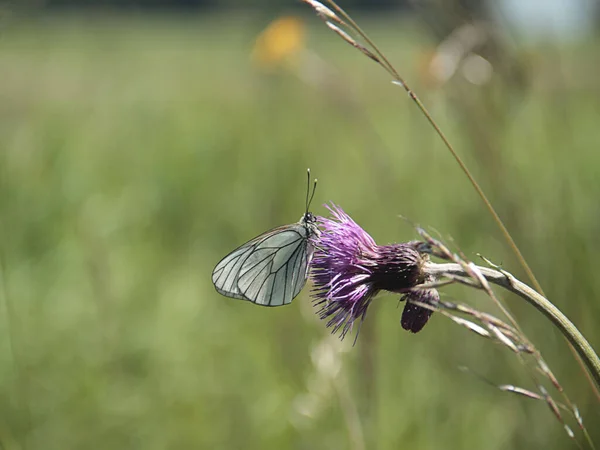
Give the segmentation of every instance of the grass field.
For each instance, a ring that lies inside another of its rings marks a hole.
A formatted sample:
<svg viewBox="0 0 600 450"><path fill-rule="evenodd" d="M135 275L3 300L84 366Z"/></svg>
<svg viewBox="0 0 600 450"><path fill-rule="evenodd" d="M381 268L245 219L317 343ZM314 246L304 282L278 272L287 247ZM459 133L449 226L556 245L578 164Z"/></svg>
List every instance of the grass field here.
<svg viewBox="0 0 600 450"><path fill-rule="evenodd" d="M308 289L287 308L265 309L217 295L209 277L216 262L236 246L272 227L297 220L303 212L307 166L320 179L312 211L325 215L324 202L337 202L380 243L408 241L416 235L399 214L439 231L475 261L479 252L525 279L488 214L457 166L400 88L390 84L384 73L310 17L308 48L331 68L329 84L308 84L298 69L266 72L251 63L253 40L270 18L248 15L183 18L46 17L6 23L0 39L0 249L1 253L0 330L0 445L6 449L189 449L193 448L320 449L576 449L545 404L501 392L458 368L464 365L494 382L533 388L521 363L507 350L480 338L438 316L417 336L401 330L396 295L381 295L372 307L355 347L350 338L339 346L313 314ZM434 91L420 77L419 60L432 43L425 31L399 17L368 17L363 23L429 106L500 212L551 300L569 316L597 349L600 345L600 279L594 271L600 248L600 146L597 41L563 48L518 48L528 74L526 87L495 83L491 95L451 84ZM600 445L600 409L561 335L531 308L515 298L502 295L584 416L596 445ZM494 311L484 296L472 290L445 288L445 297Z"/></svg>

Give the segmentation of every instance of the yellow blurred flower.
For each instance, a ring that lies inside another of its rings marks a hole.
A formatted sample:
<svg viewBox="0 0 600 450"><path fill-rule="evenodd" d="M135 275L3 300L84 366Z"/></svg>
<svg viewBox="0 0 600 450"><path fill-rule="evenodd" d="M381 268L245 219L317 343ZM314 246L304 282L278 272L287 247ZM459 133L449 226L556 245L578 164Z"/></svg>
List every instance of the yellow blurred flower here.
<svg viewBox="0 0 600 450"><path fill-rule="evenodd" d="M252 58L255 63L264 68L272 68L280 64L289 62L295 58L304 47L305 39L305 27L303 21L297 17L288 16L277 19L270 23L258 36L252 52Z"/></svg>

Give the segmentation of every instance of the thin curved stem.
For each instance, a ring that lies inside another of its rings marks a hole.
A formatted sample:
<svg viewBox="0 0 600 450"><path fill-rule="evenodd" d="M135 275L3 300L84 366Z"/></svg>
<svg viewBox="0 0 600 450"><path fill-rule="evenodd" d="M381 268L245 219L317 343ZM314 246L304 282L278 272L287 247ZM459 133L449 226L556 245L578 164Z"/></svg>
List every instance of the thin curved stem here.
<svg viewBox="0 0 600 450"><path fill-rule="evenodd" d="M436 132L471 184L498 226L504 238L535 288L542 296L546 295L515 241L497 212L476 180L462 159L425 106L380 49L375 44L356 22L333 0L325 0L332 10L330 10L316 0L303 0L310 4L327 23L329 27L341 36L344 40L360 50L364 54L377 63L392 76L394 83L402 87ZM584 363L569 342L569 349L589 381L596 397L600 402L600 389L589 378L589 374L583 369ZM329 22L331 20L344 28L348 28L367 43L370 49L355 41L344 30Z"/></svg>
<svg viewBox="0 0 600 450"><path fill-rule="evenodd" d="M340 7L332 0L326 2L349 23L352 28L373 50L379 58L377 62L394 78L394 82L404 88L409 97L415 104L438 135L467 178L498 226L503 236L537 291L544 295L543 289L512 236L485 193L465 163L426 107L383 53L355 21Z"/></svg>
<svg viewBox="0 0 600 450"><path fill-rule="evenodd" d="M552 322L562 333L577 352L592 376L597 386L600 387L600 359L592 347L575 325L555 306L547 299L535 290L506 272L485 267L477 266L477 268L488 282L498 285L519 296L532 305ZM424 270L435 278L442 278L447 275L468 277L469 275L460 264L453 263L427 263Z"/></svg>

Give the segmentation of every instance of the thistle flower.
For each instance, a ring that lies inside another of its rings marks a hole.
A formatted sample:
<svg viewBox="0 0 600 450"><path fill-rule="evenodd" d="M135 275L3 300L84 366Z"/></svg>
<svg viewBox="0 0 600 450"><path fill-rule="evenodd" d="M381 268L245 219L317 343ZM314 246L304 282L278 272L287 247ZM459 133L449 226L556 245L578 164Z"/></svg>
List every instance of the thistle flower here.
<svg viewBox="0 0 600 450"><path fill-rule="evenodd" d="M332 214L332 219L319 217L318 221L322 231L321 235L314 238L315 251L311 265L311 275L314 285L315 304L322 306L318 313L321 319L328 319L327 326L332 328L334 333L339 331L342 338L352 329L355 321L359 319L362 324L372 300L378 292L383 290L406 294L402 297L409 300L414 296L416 300L425 302L432 299L423 297L422 290L410 291L413 287L423 282L426 277L421 268L428 257L416 250L417 241L380 246L376 244L372 237L355 222L340 208L333 204L327 207ZM415 333L422 328L431 314L429 310L407 302L402 319L403 327Z"/></svg>

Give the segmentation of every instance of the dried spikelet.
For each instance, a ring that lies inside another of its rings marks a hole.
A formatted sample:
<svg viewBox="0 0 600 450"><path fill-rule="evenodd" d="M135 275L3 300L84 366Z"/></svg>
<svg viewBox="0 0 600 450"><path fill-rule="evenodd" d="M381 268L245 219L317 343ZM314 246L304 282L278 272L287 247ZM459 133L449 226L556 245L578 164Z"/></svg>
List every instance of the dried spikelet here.
<svg viewBox="0 0 600 450"><path fill-rule="evenodd" d="M317 1L313 0L301 0L303 1L312 7L320 18L326 21L332 21L338 23L339 25L346 26L345 22L338 17L333 11L321 3Z"/></svg>
<svg viewBox="0 0 600 450"><path fill-rule="evenodd" d="M576 420L579 426L582 430L585 429L582 417L578 408L576 405L573 405L573 412Z"/></svg>
<svg viewBox="0 0 600 450"><path fill-rule="evenodd" d="M564 428L567 434L571 439L575 439L575 436L571 428L566 424L564 424Z"/></svg>
<svg viewBox="0 0 600 450"><path fill-rule="evenodd" d="M384 67L386 67L382 62L379 57L365 46L354 39L348 33L338 26L345 27L349 27L363 36L353 23L351 27L344 21L332 10L316 0L302 0L314 9L318 16L323 20L329 28L337 34L345 41L360 51L369 58Z"/></svg>
<svg viewBox="0 0 600 450"><path fill-rule="evenodd" d="M561 392L564 390L548 366L541 358L538 360L538 364L539 368L542 372L551 382L558 391Z"/></svg>
<svg viewBox="0 0 600 450"><path fill-rule="evenodd" d="M495 336L498 340L499 341L515 353L519 353L519 351L515 344L504 334L501 332L499 328L491 324L487 324L488 328Z"/></svg>
<svg viewBox="0 0 600 450"><path fill-rule="evenodd" d="M472 322L462 318L455 316L450 316L451 320L452 320L456 323L465 327L479 335L485 337L489 338L491 337L490 333L480 326Z"/></svg>
<svg viewBox="0 0 600 450"><path fill-rule="evenodd" d="M398 85L399 86L405 89L406 89L406 84L401 80L392 80L392 84Z"/></svg>
<svg viewBox="0 0 600 450"><path fill-rule="evenodd" d="M543 400L542 396L536 393L526 389L512 385L499 385L498 388L503 391L513 393L537 400Z"/></svg>
<svg viewBox="0 0 600 450"><path fill-rule="evenodd" d="M327 20L326 24L330 29L336 33L345 41L351 45L359 50L368 57L379 64L382 64L378 57L363 45L358 42L354 39L351 36L336 25L328 21Z"/></svg>

